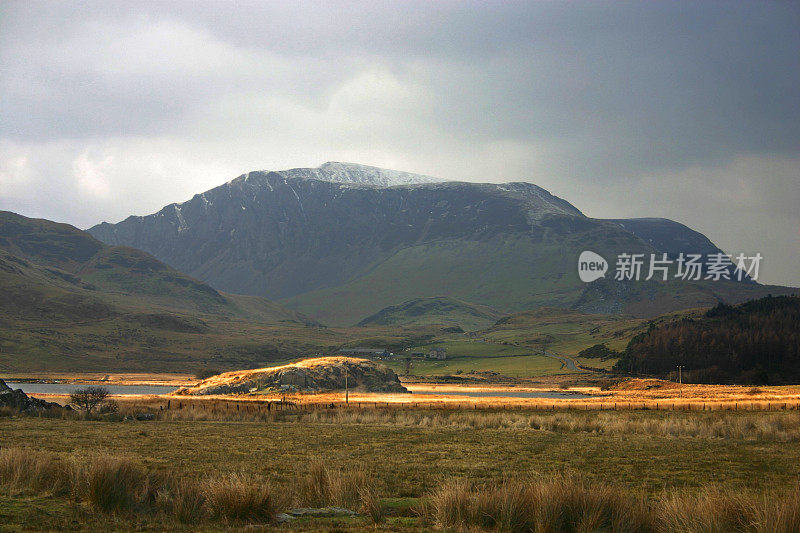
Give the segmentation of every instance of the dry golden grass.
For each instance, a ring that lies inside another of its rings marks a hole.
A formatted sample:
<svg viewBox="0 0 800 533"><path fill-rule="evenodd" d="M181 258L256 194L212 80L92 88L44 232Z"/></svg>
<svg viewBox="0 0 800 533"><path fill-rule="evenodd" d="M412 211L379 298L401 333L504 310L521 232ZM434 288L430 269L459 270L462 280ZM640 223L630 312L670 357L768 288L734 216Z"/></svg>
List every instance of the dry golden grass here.
<svg viewBox="0 0 800 533"><path fill-rule="evenodd" d="M672 410L765 410L800 409L800 386L765 387L755 388L747 386L719 385L681 385L667 381L651 379L628 379L607 390L589 386L564 388L563 383L546 386L506 385L497 384L485 385L472 384L466 385L411 383L403 384L415 394L350 392L348 405L356 407L376 407L401 406L413 408L467 409L474 408L538 409L567 409L578 410L593 409L616 410L645 409ZM218 401L233 400L258 402L286 400L308 408L316 406L343 405L346 399L343 391L315 393L271 393L235 396L209 396L204 399ZM501 394L505 392L556 393L562 394L566 391L591 397L524 398L495 396L463 396L464 392Z"/></svg>
<svg viewBox="0 0 800 533"><path fill-rule="evenodd" d="M270 523L277 511L293 506L340 506L360 511L375 524L382 524L386 518L386 505L381 498L394 495L364 469L335 467L319 459L298 463L304 466L277 486L260 473L189 474L162 468L157 470L145 467L141 458L103 453L51 453L16 447L0 448L0 494L42 494L86 504L86 508L110 521L147 517L155 529L171 529L175 524L186 523L197 529L214 529L248 523ZM503 531L568 531L715 532L739 531L759 533L800 531L800 487L775 485L759 490L734 485L650 492L650 499L637 489L608 482L590 481L578 475L545 474L531 478L531 473L517 478L449 481L423 492L418 517L411 529L436 527L464 530L485 529ZM549 413L537 415L553 418L553 427L576 431L590 431L586 413ZM640 425L635 413L614 413L643 431L663 431L659 425ZM408 416L415 413L369 411L370 415ZM521 413L497 412L495 417L517 416ZM737 416L754 417L764 413L746 413ZM428 415L419 412L418 424ZM617 431L631 431L623 425ZM302 416L293 419L303 424Z"/></svg>
<svg viewBox="0 0 800 533"><path fill-rule="evenodd" d="M772 413L757 412L753 413L718 412L698 413L692 417L647 417L631 411L616 412L600 411L560 411L552 412L530 411L440 411L355 409L351 410L336 409L332 410L318 410L298 415L298 421L344 424L386 424L410 427L495 428L539 430L560 433L586 432L613 435L638 434L661 436L716 438L730 438L746 440L792 442L800 441L800 412Z"/></svg>
<svg viewBox="0 0 800 533"><path fill-rule="evenodd" d="M577 477L567 476L526 482L506 481L484 486L475 486L464 480L456 480L445 483L436 490L421 509L438 527L465 530L476 528L515 532L587 532L602 531L654 533L725 533L729 532L784 533L800 531L800 491L796 488L764 494L741 492L732 493L711 486L698 493L678 492L664 494L661 498L651 501L642 494L627 492L608 485L589 485Z"/></svg>
<svg viewBox="0 0 800 533"><path fill-rule="evenodd" d="M370 517L373 523L378 524L384 522L385 516L383 508L381 503L379 490L373 480L362 485L359 489L359 495L361 502L360 511Z"/></svg>
<svg viewBox="0 0 800 533"><path fill-rule="evenodd" d="M5 448L0 451L0 488L10 493L29 492L36 494L71 495L76 501L84 501L97 511L108 513L142 513L165 512L181 522L194 522L205 519L250 522L268 522L274 518L276 511L276 499L269 484L252 476L235 474L207 478L201 481L148 470L133 458L99 454L82 457L75 455L65 458L49 453L20 448Z"/></svg>
<svg viewBox="0 0 800 533"><path fill-rule="evenodd" d="M720 438L756 441L800 442L800 411L786 408L775 411L720 409L693 410L690 416L670 416L671 410L660 409L614 410L593 408L575 409L539 409L527 406L473 407L466 409L447 408L390 404L376 407L370 404L359 407L355 402L348 406L340 405L330 408L330 404L267 403L244 400L196 398L140 398L120 397L118 412L98 418L116 420L150 412L157 420L174 421L231 421L373 425L390 425L408 427L482 428L531 430L565 433L585 432L612 435L633 434L676 437ZM59 417L78 416L67 412L53 413ZM658 416L646 416L647 412L662 413Z"/></svg>
<svg viewBox="0 0 800 533"><path fill-rule="evenodd" d="M299 476L300 480L297 489L296 502L301 505L308 505L316 507L335 506L354 509L358 509L364 505L362 496L374 497L377 492L374 481L365 470L357 470L348 472L332 468L324 460L317 458L310 462L307 473ZM367 504L374 505L374 501Z"/></svg>
<svg viewBox="0 0 800 533"><path fill-rule="evenodd" d="M27 490L58 495L69 492L72 486L73 474L72 465L54 455L37 451L11 447L0 449L0 485L12 492L19 492Z"/></svg>
<svg viewBox="0 0 800 533"><path fill-rule="evenodd" d="M601 485L588 486L578 477L557 477L549 480L523 482L517 481L506 481L486 486L476 487L463 480L455 480L439 487L430 498L429 509L436 524L445 528L465 529L472 527L517 532L529 531L544 532L559 532L564 531L589 532L594 531L637 532L652 531L652 520L644 496L627 493L613 487Z"/></svg>
<svg viewBox="0 0 800 533"><path fill-rule="evenodd" d="M203 504L210 517L227 521L267 522L272 520L277 512L275 496L269 485L262 480L241 474L230 474L225 476L205 479L201 485L201 493L204 500Z"/></svg>
<svg viewBox="0 0 800 533"><path fill-rule="evenodd" d="M113 512L132 511L150 505L154 499L158 482L138 463L134 459L126 457L116 457L105 454L100 454L90 458L86 463L76 467L76 478L74 490L93 506L105 512Z"/></svg>
<svg viewBox="0 0 800 533"><path fill-rule="evenodd" d="M654 511L660 531L668 532L695 533L741 531L760 533L787 533L800 531L800 490L796 487L783 491L766 494L754 494L745 492L729 493L717 487L710 487L698 493L680 493L666 494L654 505Z"/></svg>
<svg viewBox="0 0 800 533"><path fill-rule="evenodd" d="M203 492L203 488L200 483L192 479L186 479L181 482L173 482L159 491L157 499L158 507L164 510L168 514L172 514L180 523L196 523L199 518L203 517L206 510L205 505L205 496Z"/></svg>

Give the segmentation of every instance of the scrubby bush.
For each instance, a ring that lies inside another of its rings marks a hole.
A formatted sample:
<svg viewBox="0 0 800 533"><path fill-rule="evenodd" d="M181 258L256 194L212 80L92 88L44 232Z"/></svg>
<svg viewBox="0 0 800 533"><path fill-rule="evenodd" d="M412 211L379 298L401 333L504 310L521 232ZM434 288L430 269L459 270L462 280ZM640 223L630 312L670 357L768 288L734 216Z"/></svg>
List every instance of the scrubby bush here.
<svg viewBox="0 0 800 533"><path fill-rule="evenodd" d="M75 390L70 396L70 403L80 410L90 414L97 408L106 402L107 398L110 394L107 388L96 386L89 386L84 388Z"/></svg>

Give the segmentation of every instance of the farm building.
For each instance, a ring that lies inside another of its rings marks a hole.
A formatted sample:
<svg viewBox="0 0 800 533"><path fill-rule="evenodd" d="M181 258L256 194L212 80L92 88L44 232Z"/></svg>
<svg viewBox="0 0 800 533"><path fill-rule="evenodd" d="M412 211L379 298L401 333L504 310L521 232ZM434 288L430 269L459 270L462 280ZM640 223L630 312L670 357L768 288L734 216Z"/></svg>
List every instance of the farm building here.
<svg viewBox="0 0 800 533"><path fill-rule="evenodd" d="M446 353L446 348L432 348L427 356L431 359L445 360L447 358Z"/></svg>

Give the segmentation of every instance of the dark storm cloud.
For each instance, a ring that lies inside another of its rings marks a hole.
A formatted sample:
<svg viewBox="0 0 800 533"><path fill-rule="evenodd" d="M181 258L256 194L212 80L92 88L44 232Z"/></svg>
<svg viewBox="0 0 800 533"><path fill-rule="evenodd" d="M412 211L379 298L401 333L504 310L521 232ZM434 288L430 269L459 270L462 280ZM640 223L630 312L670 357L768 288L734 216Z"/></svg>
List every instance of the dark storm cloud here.
<svg viewBox="0 0 800 533"><path fill-rule="evenodd" d="M793 153L800 143L800 53L800 18L793 4L740 3L546 4L376 3L259 3L230 5L217 3L40 4L34 10L19 4L6 7L3 36L3 133L16 138L40 138L118 133L156 133L179 130L188 116L222 94L256 88L300 99L325 99L325 93L369 60L385 63L399 79L422 86L436 102L431 121L452 125L454 135L525 140L573 138L583 150L600 157L627 149L635 166L668 165L745 151ZM298 61L297 70L271 74L254 64L214 64L213 58L192 58L190 47L212 37L231 48L231 54L268 52L277 57ZM178 50L170 51L171 32L177 32ZM592 147L594 137L604 137L604 147ZM125 34L133 28L150 42ZM125 64L146 59L147 65Z"/></svg>
<svg viewBox="0 0 800 533"><path fill-rule="evenodd" d="M784 254L776 279L800 284L800 271L786 251L786 242L797 243L799 221L792 207L798 199L796 163L800 155L800 9L796 3L738 2L584 2L341 2L4 2L0 8L0 206L82 224L150 211L253 168L315 165L329 159L346 159L461 179L482 180L529 179L554 190L594 216L655 215L689 219L713 238L734 246L739 242L725 205L736 205L758 230L743 244L772 247ZM786 225L780 236L758 224L766 190ZM36 195L42 190L63 192L61 197L95 198L69 210ZM743 172L764 190L739 187ZM647 204L619 199L634 190ZM715 207L697 221L698 206ZM663 183L674 183L678 193L663 190Z"/></svg>

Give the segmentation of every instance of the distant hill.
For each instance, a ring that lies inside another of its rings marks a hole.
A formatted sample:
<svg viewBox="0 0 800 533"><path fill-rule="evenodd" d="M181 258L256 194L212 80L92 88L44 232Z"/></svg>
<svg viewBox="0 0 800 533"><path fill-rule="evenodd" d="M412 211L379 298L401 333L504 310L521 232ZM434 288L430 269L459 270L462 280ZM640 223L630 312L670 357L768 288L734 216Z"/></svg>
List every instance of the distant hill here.
<svg viewBox="0 0 800 533"><path fill-rule="evenodd" d="M459 328L467 331L485 328L496 322L503 314L487 306L478 305L447 297L432 297L430 298L420 298L407 301L399 305L385 308L359 322L358 326L368 326L375 325L388 326L435 325Z"/></svg>
<svg viewBox="0 0 800 533"><path fill-rule="evenodd" d="M683 365L683 381L699 383L778 384L800 383L800 296L770 296L735 306L720 304L699 317L683 319L651 326L647 331L633 337L614 370L629 372L667 377L674 374L678 365Z"/></svg>
<svg viewBox="0 0 800 533"><path fill-rule="evenodd" d="M105 245L87 233L68 225L24 217L10 212L0 212L0 370L157 370L188 371L205 361L218 360L220 364L235 365L297 355L304 347L302 339L312 336L293 333L299 340L287 341L274 333L266 337L264 329L279 327L286 330L315 331L315 323L295 312L261 298L225 294L175 270L146 253L132 248Z"/></svg>
<svg viewBox="0 0 800 533"><path fill-rule="evenodd" d="M678 223L663 219L601 220L586 217L574 205L531 183L489 183L437 182L430 177L334 161L316 168L250 172L180 204L172 204L149 216L134 216L115 224L101 223L88 231L110 245L127 245L149 252L162 261L223 291L267 297L332 326L349 326L408 300L443 296L493 308L506 314L547 306L648 316L699 305L710 306L721 300L733 303L769 293L781 295L782 288L738 290L743 283L686 282L678 280L630 288L582 283L576 274L579 253L590 249L613 262L618 253L652 253L699 249L697 254L717 249L708 239Z"/></svg>
<svg viewBox="0 0 800 533"><path fill-rule="evenodd" d="M44 270L50 277L69 282L74 288L135 296L146 296L150 302L184 309L207 310L222 310L230 304L221 294L208 285L183 274L164 264L145 252L124 246L107 246L85 232L71 226L40 219L32 219L8 212L0 212L0 251L22 260L29 266L34 265Z"/></svg>

